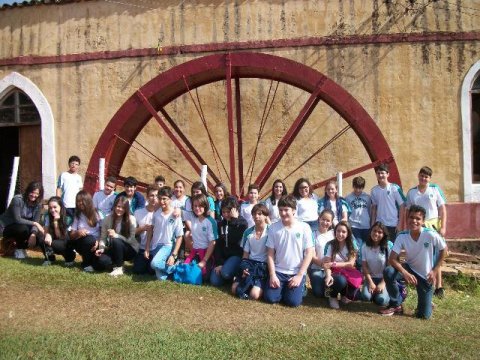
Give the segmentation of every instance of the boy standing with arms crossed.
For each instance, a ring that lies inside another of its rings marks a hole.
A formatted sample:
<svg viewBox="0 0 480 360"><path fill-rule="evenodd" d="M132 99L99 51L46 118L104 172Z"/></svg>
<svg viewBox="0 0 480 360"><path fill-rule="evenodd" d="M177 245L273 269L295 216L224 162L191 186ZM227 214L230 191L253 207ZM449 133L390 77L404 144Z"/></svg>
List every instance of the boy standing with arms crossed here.
<svg viewBox="0 0 480 360"><path fill-rule="evenodd" d="M403 299L397 285L397 281L403 279L408 283L415 286L417 290L418 299L417 308L415 316L419 318L430 319L432 312L432 304L433 288L445 257L446 244L443 238L434 230L423 227L426 213L425 209L417 205L412 205L408 211L408 230L400 232L396 240L389 257L389 264L391 265L386 267L383 274L386 284L387 290L390 296L390 301L389 306L380 310L380 313L385 316L389 316L403 313L402 303ZM405 263L402 264L399 259L399 255L402 250L405 250L406 256Z"/></svg>
<svg viewBox="0 0 480 360"><path fill-rule="evenodd" d="M446 222L447 218L446 205L445 207L446 201L443 191L437 185L430 182L433 174L432 169L427 166L425 166L420 169L418 176L418 185L407 192L406 208L408 209L413 205L418 205L422 207L426 210L425 225L427 228L431 228L439 232L442 237L444 237L446 232ZM434 295L440 298L444 297L445 292L442 286L442 279L441 272L438 272L438 277L436 283L436 288Z"/></svg>
<svg viewBox="0 0 480 360"><path fill-rule="evenodd" d="M405 197L399 185L388 182L389 172L389 168L387 164L381 164L375 168L378 185L374 186L371 191L371 199L372 203L371 216L371 225L378 221L382 222L386 226L389 233L389 238L393 243L396 237L396 233L402 230L404 224L405 208Z"/></svg>
<svg viewBox="0 0 480 360"><path fill-rule="evenodd" d="M265 290L264 297L267 302L272 303L276 303L283 301L286 305L294 307L301 305L303 298L303 292L307 270L313 256L314 250L314 242L312 232L309 225L295 218L296 200L291 194L283 197L279 200L278 205L281 220L271 225L268 230L268 236L266 245L267 249L267 262L269 275L268 284Z"/></svg>

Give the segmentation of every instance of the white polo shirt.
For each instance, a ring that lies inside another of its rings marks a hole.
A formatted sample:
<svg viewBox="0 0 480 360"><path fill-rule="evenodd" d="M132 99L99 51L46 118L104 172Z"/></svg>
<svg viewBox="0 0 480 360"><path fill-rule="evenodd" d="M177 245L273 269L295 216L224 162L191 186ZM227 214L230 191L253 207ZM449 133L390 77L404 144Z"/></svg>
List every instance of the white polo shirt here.
<svg viewBox="0 0 480 360"><path fill-rule="evenodd" d="M374 186L371 191L371 200L373 205L376 205L377 209L376 214L376 221L382 222L385 226L396 227L399 219L399 207L404 204L405 197L400 187L394 183L388 183L384 189L378 185Z"/></svg>
<svg viewBox="0 0 480 360"><path fill-rule="evenodd" d="M152 221L153 229L153 234L151 244L151 249L155 249L159 245L171 245L175 242L176 238L183 235L183 226L182 222L181 217L177 217L173 216L173 208L168 214L164 214L162 210L159 209L154 213Z"/></svg>
<svg viewBox="0 0 480 360"><path fill-rule="evenodd" d="M430 184L423 193L419 190L417 186L411 189L407 193L407 199L406 204L407 210L412 205L418 205L424 208L426 211L425 221L426 220L434 219L439 217L438 208L446 203L446 199L442 190L435 184Z"/></svg>
<svg viewBox="0 0 480 360"><path fill-rule="evenodd" d="M298 273L304 258L304 253L306 249L314 247L313 235L309 225L301 221L296 220L290 228L285 227L281 221L275 223L270 226L268 232L267 247L275 250L275 270L278 272L289 275L294 275Z"/></svg>
<svg viewBox="0 0 480 360"><path fill-rule="evenodd" d="M398 234L392 250L399 255L402 249L406 251L406 263L422 278L426 279L429 272L432 270L436 263L439 251L440 251L446 248L445 240L434 230L426 228L422 228L420 235L417 241L413 240L410 235L410 231L403 231Z"/></svg>

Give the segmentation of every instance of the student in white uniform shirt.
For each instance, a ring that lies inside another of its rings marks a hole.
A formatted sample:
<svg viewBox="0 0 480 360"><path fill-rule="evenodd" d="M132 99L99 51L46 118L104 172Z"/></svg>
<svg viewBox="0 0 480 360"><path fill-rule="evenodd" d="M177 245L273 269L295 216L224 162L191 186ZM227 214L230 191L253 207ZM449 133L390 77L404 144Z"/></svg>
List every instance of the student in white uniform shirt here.
<svg viewBox="0 0 480 360"><path fill-rule="evenodd" d="M174 210L171 204L172 191L170 187L165 186L158 191L159 208L154 214L152 223L152 227L147 233L147 240L145 248L144 257L149 260L149 252L152 247L156 253L151 262L151 267L155 272L158 280L166 280L168 276L174 272L174 264L177 259L181 244L183 233L183 225L180 217L174 215Z"/></svg>
<svg viewBox="0 0 480 360"><path fill-rule="evenodd" d="M149 185L146 192L147 198L147 204L145 208L138 209L133 213L137 223L136 233L135 233L137 238L139 238L140 242L139 250L133 261L133 273L138 274L143 274L147 273L154 274L154 270L150 266L151 261L156 254L157 250L154 247L150 246L149 252L149 256L145 258L145 251L147 236L147 231L151 229L153 221L153 216L158 207L158 187L155 185Z"/></svg>
<svg viewBox="0 0 480 360"><path fill-rule="evenodd" d="M380 221L386 226L389 232L389 238L394 242L396 237L396 233L402 230L404 225L405 197L399 185L388 182L389 172L389 168L387 164L381 164L375 168L378 185L374 186L371 191L371 199L372 203L371 214L371 224Z"/></svg>
<svg viewBox="0 0 480 360"><path fill-rule="evenodd" d="M407 192L406 208L409 209L411 205L418 205L423 207L426 211L425 226L437 230L444 238L446 231L447 213L445 204L447 203L443 192L439 186L431 183L431 179L433 172L431 168L425 166L420 169L418 176L418 185ZM438 277L436 283L436 287L434 295L440 298L445 297L445 291L443 287L442 276L441 272L438 272Z"/></svg>
<svg viewBox="0 0 480 360"><path fill-rule="evenodd" d="M102 219L106 217L111 214L114 201L116 197L115 188L117 179L113 176L110 176L105 179L104 189L96 192L93 197L93 203L95 207L102 217Z"/></svg>
<svg viewBox="0 0 480 360"><path fill-rule="evenodd" d="M254 184L250 184L248 187L248 202L245 202L241 204L240 209L240 215L247 221L248 227L251 227L255 225L251 212L254 206L258 203L259 195L259 189L258 185Z"/></svg>
<svg viewBox="0 0 480 360"><path fill-rule="evenodd" d="M334 239L333 222L334 215L333 211L329 209L325 209L320 213L319 220L319 230L315 240L315 253L312 259L312 263L309 269L309 276L313 294L317 297L324 297L325 293L325 272L323 268L323 263L325 248L327 243Z"/></svg>
<svg viewBox="0 0 480 360"><path fill-rule="evenodd" d="M311 185L308 179L304 178L299 178L296 182L292 193L296 200L296 208L295 215L298 220L305 222L309 225L312 231L315 232L318 230L318 197L314 193Z"/></svg>
<svg viewBox="0 0 480 360"><path fill-rule="evenodd" d="M287 195L288 192L285 184L282 180L278 179L274 181L272 187L272 191L270 196L264 202L269 212L269 219L270 223L274 223L280 221L280 217L278 207L278 202L281 197Z"/></svg>
<svg viewBox="0 0 480 360"><path fill-rule="evenodd" d="M435 283L445 257L446 247L446 243L439 233L434 230L423 227L426 213L425 209L417 205L413 205L409 208L407 221L408 225L408 230L400 233L397 238L394 245L389 258L389 265L384 271L384 277L390 298L389 306L380 310L381 314L387 316L398 314L403 314L403 309L402 305L403 299L396 284L398 280L403 278L407 283L415 286L417 290L418 301L417 304L416 317L419 318L429 319L432 314L432 299ZM405 262L400 264L399 255L402 250L405 250Z"/></svg>
<svg viewBox="0 0 480 360"><path fill-rule="evenodd" d="M268 252L267 259L269 278L264 294L265 301L269 303L275 303L282 302L289 306L296 307L302 304L303 298L303 293L307 270L312 258L314 251L314 245L312 232L309 225L295 218L295 210L297 207L296 199L291 194L281 198L278 204L280 213L281 221L273 224L269 227L267 243Z"/></svg>
<svg viewBox="0 0 480 360"><path fill-rule="evenodd" d="M83 182L82 178L78 172L80 165L80 159L77 155L73 155L68 159L69 170L65 172L62 172L58 179L57 186L56 195L62 199L67 210L67 215L73 218L75 212L76 202L76 196L79 191L83 189Z"/></svg>
<svg viewBox="0 0 480 360"><path fill-rule="evenodd" d="M371 301L380 306L387 306L390 300L383 277L383 272L388 263L388 259L393 243L388 240L388 231L384 225L380 222L376 222L371 228L369 236L361 249L362 269L364 278L363 288L361 294L362 301Z"/></svg>

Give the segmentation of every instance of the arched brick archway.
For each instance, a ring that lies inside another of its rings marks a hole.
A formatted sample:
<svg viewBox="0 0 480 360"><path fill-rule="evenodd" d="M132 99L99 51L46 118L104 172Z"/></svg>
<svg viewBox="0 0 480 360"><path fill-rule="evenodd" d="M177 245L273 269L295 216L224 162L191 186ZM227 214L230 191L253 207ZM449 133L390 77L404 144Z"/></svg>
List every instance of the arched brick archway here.
<svg viewBox="0 0 480 360"><path fill-rule="evenodd" d="M352 128L364 146L372 163L360 169L363 171L381 162L389 163L391 180L400 184L399 172L389 147L379 128L361 105L343 88L321 73L303 64L277 56L258 53L238 52L240 53L215 54L195 59L177 66L157 76L142 87L126 101L113 117L103 132L92 154L85 179L85 187L92 192L98 187L98 164L100 158L106 158L106 174L118 175L129 149L128 143L132 143L150 119L155 118L182 153L193 168L198 172L202 157L195 155L194 149L189 149L193 156L187 150L178 137L165 125L165 118L161 114L164 106L181 95L200 86L222 80L226 80L226 88L230 151L230 172L232 180L232 193L236 193L235 148L233 138L233 125L234 118L232 82L242 78L256 78L273 80L288 84L308 92L310 96L303 108L256 179L256 183L262 186L270 176L275 166L279 162L309 116L319 101L323 101L336 111ZM317 187L324 183L316 183Z"/></svg>

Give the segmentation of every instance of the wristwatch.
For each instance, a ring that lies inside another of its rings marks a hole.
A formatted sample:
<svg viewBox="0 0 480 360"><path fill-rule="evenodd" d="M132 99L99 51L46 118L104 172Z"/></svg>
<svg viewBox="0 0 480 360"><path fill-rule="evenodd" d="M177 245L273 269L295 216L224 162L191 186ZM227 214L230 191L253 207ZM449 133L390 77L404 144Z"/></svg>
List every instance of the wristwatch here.
<svg viewBox="0 0 480 360"><path fill-rule="evenodd" d="M171 256L175 259L173 260L177 260L178 255L172 253L170 256Z"/></svg>

